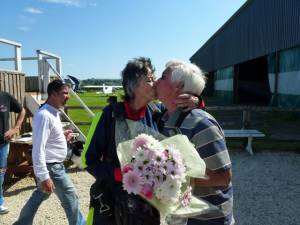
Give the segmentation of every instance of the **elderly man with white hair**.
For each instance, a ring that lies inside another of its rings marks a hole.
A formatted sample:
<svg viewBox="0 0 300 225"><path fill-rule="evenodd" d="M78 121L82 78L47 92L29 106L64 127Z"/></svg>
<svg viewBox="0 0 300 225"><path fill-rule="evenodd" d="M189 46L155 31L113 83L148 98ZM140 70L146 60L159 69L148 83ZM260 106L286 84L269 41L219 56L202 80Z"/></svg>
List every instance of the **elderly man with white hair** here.
<svg viewBox="0 0 300 225"><path fill-rule="evenodd" d="M220 126L213 116L200 109L194 109L188 112L183 112L173 103L178 94L174 90L172 83L179 80L184 84L183 92L200 96L205 86L206 80L204 74L196 65L179 61L171 61L166 64L166 68L163 73L161 78L156 82L157 96L165 105L167 109L167 113L161 118L164 124L163 133L169 137L177 133L181 133L187 136L195 146L199 154L206 164L207 169L206 171L207 177L204 179L195 179L192 181L193 185L193 194L197 197L210 203L218 207L219 211L214 211L188 219L188 225L233 225L234 221L232 209L233 207L233 193L231 179L231 162L228 151L226 146L224 134ZM175 219L171 224L186 224L186 221Z"/></svg>

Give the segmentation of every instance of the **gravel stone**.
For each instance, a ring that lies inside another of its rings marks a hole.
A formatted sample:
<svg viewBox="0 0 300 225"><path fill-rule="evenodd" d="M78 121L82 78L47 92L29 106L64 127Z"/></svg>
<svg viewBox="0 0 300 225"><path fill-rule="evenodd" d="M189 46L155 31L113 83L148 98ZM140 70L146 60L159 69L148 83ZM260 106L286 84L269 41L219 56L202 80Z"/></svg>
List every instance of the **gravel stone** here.
<svg viewBox="0 0 300 225"><path fill-rule="evenodd" d="M233 151L231 155L233 166L234 206L234 214L237 225L300 225L300 217L298 216L300 205L300 154L289 152L283 152L260 151L251 156L244 151ZM10 225L17 219L21 209L35 188L35 184L33 178L27 177L12 185L5 193L6 199L6 204L9 208L10 212L4 215L0 215L0 225ZM41 205L35 217L34 225L61 225L68 224L66 217L57 197L53 194L50 198ZM72 167L68 172L77 190L79 196L81 209L85 217L87 216L89 203L89 189L94 180L94 178L84 171L78 171Z"/></svg>
<svg viewBox="0 0 300 225"><path fill-rule="evenodd" d="M17 219L22 208L29 198L35 188L35 180L31 177L26 177L16 183L4 192L6 206L10 209L8 214L0 215L0 225L10 225L14 223ZM63 209L56 195L52 194L49 199L43 202L38 211L34 219L33 225L67 225L68 223ZM85 171L79 170L72 167L68 170L68 174L72 180L75 187L76 187L77 193L79 197L81 211L86 219L88 214L89 200L89 188L94 181L94 178L90 174Z"/></svg>

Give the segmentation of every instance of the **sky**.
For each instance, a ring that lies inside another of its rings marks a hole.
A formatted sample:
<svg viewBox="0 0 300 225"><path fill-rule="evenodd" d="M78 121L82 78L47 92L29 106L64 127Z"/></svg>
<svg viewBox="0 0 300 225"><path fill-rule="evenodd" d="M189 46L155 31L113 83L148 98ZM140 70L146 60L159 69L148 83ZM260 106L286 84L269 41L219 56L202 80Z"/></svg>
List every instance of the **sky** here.
<svg viewBox="0 0 300 225"><path fill-rule="evenodd" d="M119 79L121 71L130 59L141 56L150 57L156 68L156 76L160 77L166 62L173 58L187 61L247 0L0 0L0 37L22 44L22 57L36 57L36 50L40 49L62 57L62 74L75 76L80 79L94 78L103 79ZM26 75L37 75L37 61L25 61L21 64ZM0 58L9 58L14 56L14 51L12 47L0 43ZM0 62L0 68L13 70L13 63Z"/></svg>

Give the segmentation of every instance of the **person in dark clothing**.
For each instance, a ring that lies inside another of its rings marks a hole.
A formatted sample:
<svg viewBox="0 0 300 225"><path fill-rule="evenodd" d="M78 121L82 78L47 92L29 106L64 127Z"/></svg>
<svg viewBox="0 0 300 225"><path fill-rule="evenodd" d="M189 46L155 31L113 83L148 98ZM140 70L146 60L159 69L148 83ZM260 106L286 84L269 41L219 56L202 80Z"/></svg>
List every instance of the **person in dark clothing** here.
<svg viewBox="0 0 300 225"><path fill-rule="evenodd" d="M116 150L118 143L135 138L139 133L145 133L146 129L148 134L156 135L158 130L156 121L157 115L164 111L164 106L156 102L150 102L155 98L154 81L154 69L149 58L140 57L128 62L122 73L122 79L125 96L124 97L124 102L117 103L113 103L104 108L102 115L95 118L89 132L82 158L82 162L86 167L87 171L95 177L96 181L91 188L91 200L89 216L86 223L92 225L156 225L160 224L158 211L150 205L147 201L136 195L131 195L122 189L122 176ZM194 106L193 98L189 96L185 104Z"/></svg>
<svg viewBox="0 0 300 225"><path fill-rule="evenodd" d="M13 96L6 92L0 90L0 214L4 214L8 212L8 208L4 206L3 188L4 178L7 167L7 161L9 150L9 142L13 137L19 130L24 119L25 115L25 110L18 102ZM17 120L13 128L9 128L9 117L10 112L14 112L18 114Z"/></svg>

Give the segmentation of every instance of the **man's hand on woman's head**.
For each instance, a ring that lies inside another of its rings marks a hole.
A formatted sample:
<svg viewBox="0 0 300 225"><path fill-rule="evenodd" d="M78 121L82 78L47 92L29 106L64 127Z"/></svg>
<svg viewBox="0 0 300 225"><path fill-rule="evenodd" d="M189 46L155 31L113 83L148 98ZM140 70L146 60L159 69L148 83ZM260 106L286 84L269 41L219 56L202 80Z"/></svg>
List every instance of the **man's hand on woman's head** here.
<svg viewBox="0 0 300 225"><path fill-rule="evenodd" d="M190 94L186 94L184 93L179 95L178 95L174 102L177 106L178 107L183 109L183 111L189 111L193 109L198 108L199 102L199 101L198 97Z"/></svg>

